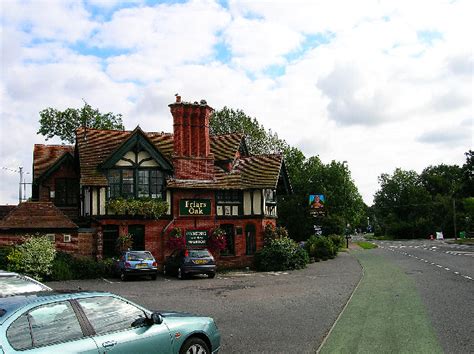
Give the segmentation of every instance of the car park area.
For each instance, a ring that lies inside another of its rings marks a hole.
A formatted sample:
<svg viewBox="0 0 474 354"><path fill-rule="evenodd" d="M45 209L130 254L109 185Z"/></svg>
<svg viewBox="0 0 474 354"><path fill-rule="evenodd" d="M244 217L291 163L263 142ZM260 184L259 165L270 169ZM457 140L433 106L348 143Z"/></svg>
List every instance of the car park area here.
<svg viewBox="0 0 474 354"><path fill-rule="evenodd" d="M178 311L213 317L221 334L221 353L246 352L314 352L319 346L349 298L361 276L361 269L358 260L343 252L336 259L310 264L307 269L296 271L256 273L243 271L218 273L213 280L204 275L196 275L185 280L179 280L175 276L159 275L155 282L144 279L132 279L125 283L116 278L58 282L51 282L47 284L54 289L76 289L106 291L118 294L151 310L165 311Z"/></svg>

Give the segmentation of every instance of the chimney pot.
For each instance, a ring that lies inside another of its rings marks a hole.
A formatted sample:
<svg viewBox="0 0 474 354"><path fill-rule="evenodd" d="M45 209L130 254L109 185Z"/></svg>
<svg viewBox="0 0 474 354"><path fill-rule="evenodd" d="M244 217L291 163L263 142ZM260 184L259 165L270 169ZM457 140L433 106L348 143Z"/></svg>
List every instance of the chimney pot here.
<svg viewBox="0 0 474 354"><path fill-rule="evenodd" d="M175 94L176 98L176 103L181 103L181 96L179 94Z"/></svg>

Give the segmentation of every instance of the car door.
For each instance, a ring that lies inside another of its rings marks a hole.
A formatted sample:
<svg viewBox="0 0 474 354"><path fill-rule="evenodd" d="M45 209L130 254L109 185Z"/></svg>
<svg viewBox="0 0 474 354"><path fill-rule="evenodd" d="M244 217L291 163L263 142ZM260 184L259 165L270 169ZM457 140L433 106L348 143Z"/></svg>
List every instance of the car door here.
<svg viewBox="0 0 474 354"><path fill-rule="evenodd" d="M145 314L143 310L128 302L120 298L111 296L96 296L94 297L77 299L77 302L83 310L95 333L92 337L99 349L99 353L111 353L115 354L124 353L149 353L153 352L166 353L172 353L172 342L170 333L165 323L132 327L132 323L139 318L144 318Z"/></svg>
<svg viewBox="0 0 474 354"><path fill-rule="evenodd" d="M6 353L13 353L17 352L26 353L92 353L96 354L99 353L98 348L94 340L84 335L90 334L84 329L84 325L80 323L72 306L69 301L59 301L36 307L20 315L13 320L11 324L6 324L8 327L6 332L7 342L4 349Z"/></svg>

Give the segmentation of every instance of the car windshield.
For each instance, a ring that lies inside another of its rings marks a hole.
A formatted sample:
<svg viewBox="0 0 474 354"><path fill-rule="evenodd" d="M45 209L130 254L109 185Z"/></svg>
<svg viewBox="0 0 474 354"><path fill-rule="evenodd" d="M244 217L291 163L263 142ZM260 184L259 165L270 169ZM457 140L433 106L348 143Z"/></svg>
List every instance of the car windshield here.
<svg viewBox="0 0 474 354"><path fill-rule="evenodd" d="M17 294L28 293L49 290L49 288L43 286L26 278L16 275L10 276L4 276L0 277L0 296L5 296Z"/></svg>
<svg viewBox="0 0 474 354"><path fill-rule="evenodd" d="M131 252L129 253L128 254L127 259L131 261L150 260L155 260L150 252Z"/></svg>
<svg viewBox="0 0 474 354"><path fill-rule="evenodd" d="M192 258L204 258L211 257L210 253L206 250L189 250L189 257Z"/></svg>

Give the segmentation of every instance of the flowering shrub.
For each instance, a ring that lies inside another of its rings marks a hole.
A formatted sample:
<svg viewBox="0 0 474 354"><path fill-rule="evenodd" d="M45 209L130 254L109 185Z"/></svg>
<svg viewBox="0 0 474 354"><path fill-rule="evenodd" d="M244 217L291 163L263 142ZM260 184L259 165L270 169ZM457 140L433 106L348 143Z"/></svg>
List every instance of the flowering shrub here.
<svg viewBox="0 0 474 354"><path fill-rule="evenodd" d="M10 252L7 257L9 264L8 269L13 271L25 273L38 280L42 280L43 277L51 274L52 266L56 253L55 246L47 237L37 234L35 235L26 235L27 239L24 243L16 246Z"/></svg>
<svg viewBox="0 0 474 354"><path fill-rule="evenodd" d="M212 233L208 241L208 246L209 250L213 253L216 252L216 253L221 251L225 249L227 244L226 235L224 230L220 228L216 228Z"/></svg>
<svg viewBox="0 0 474 354"><path fill-rule="evenodd" d="M160 199L147 198L131 199L115 198L117 199L111 199L108 203L108 208L115 213L119 215L130 215L134 216L137 215L157 219L163 215L168 209L168 203Z"/></svg>
<svg viewBox="0 0 474 354"><path fill-rule="evenodd" d="M275 226L271 224L267 224L264 229L264 243L265 245L269 244L272 240L276 239L287 238L289 237L288 232L285 227L275 227Z"/></svg>
<svg viewBox="0 0 474 354"><path fill-rule="evenodd" d="M186 245L186 241L181 229L177 227L175 227L175 228L171 230L167 243L168 248L172 250L180 249L184 249Z"/></svg>

